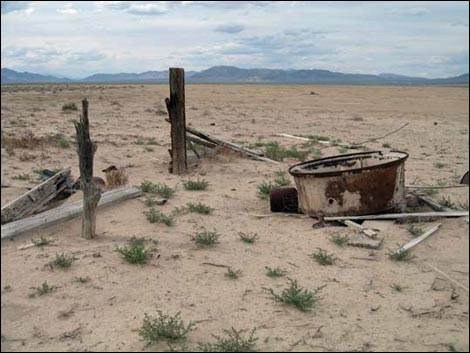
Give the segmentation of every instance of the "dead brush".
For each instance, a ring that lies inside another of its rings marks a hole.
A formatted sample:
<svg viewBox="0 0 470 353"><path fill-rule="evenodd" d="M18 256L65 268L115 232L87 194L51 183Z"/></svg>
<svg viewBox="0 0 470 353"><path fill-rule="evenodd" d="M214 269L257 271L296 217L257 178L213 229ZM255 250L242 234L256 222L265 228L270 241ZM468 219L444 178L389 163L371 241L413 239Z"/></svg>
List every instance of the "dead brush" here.
<svg viewBox="0 0 470 353"><path fill-rule="evenodd" d="M111 166L101 171L105 173L106 182L107 188L111 189L126 185L128 184L128 176L126 170L123 168L118 168L114 166Z"/></svg>
<svg viewBox="0 0 470 353"><path fill-rule="evenodd" d="M14 149L18 148L27 149L33 149L37 147L42 141L42 139L36 136L35 136L33 132L29 132L24 135L18 137L16 136L9 136L3 135L1 141L1 147L8 149Z"/></svg>

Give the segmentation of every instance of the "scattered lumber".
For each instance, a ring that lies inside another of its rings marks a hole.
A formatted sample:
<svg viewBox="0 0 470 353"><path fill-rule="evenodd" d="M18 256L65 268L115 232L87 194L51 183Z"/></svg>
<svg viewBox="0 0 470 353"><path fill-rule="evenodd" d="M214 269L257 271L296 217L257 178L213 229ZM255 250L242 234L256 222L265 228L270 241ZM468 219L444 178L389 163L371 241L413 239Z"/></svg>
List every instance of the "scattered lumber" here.
<svg viewBox="0 0 470 353"><path fill-rule="evenodd" d="M428 212L406 213L383 214L372 215L350 216L324 217L323 220L327 222L335 221L356 220L383 220L390 219L388 220L399 219L411 218L430 217L462 217L469 216L469 211L450 211L448 212Z"/></svg>
<svg viewBox="0 0 470 353"><path fill-rule="evenodd" d="M55 197L68 186L72 185L70 166L55 174L55 175L34 187L30 190L1 208L1 223L3 224L21 219L25 217L33 214L38 211L47 203Z"/></svg>
<svg viewBox="0 0 470 353"><path fill-rule="evenodd" d="M83 211L83 200L71 204L62 206L27 218L6 224L1 226L1 240L9 238L25 232L40 229L69 220L81 215ZM100 208L128 199L140 196L142 193L139 189L132 187L125 186L120 188L114 189L103 193L101 198L97 206Z"/></svg>
<svg viewBox="0 0 470 353"><path fill-rule="evenodd" d="M278 162L262 156L262 153L243 147L239 145L210 135L206 133L191 127L186 127L186 131L198 137L206 140L215 144L220 145L249 156L254 159L272 163L275 164L279 164Z"/></svg>
<svg viewBox="0 0 470 353"><path fill-rule="evenodd" d="M223 146L248 156L256 160L268 162L274 164L279 164L279 162L270 159L266 157L263 157L263 153L246 148L239 145L222 139L208 134L208 133L196 129L192 127L186 126L186 132L198 137L203 140L207 141L212 144ZM170 122L169 118L164 120Z"/></svg>
<svg viewBox="0 0 470 353"><path fill-rule="evenodd" d="M365 235L370 238L375 238L377 235L377 231L364 227L361 225L357 223L350 220L346 220L342 222L348 226L357 230L358 230Z"/></svg>
<svg viewBox="0 0 470 353"><path fill-rule="evenodd" d="M440 223L430 229L420 236L414 239L402 246L401 246L396 250L394 252L406 251L410 250L423 241L438 230L441 225Z"/></svg>
<svg viewBox="0 0 470 353"><path fill-rule="evenodd" d="M469 290L469 289L457 281L452 278L442 271L433 265L428 263L427 264L428 266L435 271L443 276L447 279L455 284L466 291L468 294Z"/></svg>

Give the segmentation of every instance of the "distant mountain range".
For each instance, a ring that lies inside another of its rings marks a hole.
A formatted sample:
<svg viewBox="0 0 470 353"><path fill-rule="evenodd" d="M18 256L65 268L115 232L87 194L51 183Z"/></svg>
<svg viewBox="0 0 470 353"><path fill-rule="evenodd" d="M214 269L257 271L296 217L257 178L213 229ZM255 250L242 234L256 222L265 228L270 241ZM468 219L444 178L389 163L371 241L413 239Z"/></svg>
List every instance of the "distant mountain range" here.
<svg viewBox="0 0 470 353"><path fill-rule="evenodd" d="M376 75L339 73L326 70L290 70L268 69L246 69L230 66L215 66L199 72L188 71L184 74L187 83L234 83L297 84L320 84L343 85L469 85L469 73L455 77L435 79L412 77L387 73ZM168 71L149 71L141 73L95 74L82 79L71 79L25 72L19 72L6 68L1 68L1 84L59 83L168 83Z"/></svg>

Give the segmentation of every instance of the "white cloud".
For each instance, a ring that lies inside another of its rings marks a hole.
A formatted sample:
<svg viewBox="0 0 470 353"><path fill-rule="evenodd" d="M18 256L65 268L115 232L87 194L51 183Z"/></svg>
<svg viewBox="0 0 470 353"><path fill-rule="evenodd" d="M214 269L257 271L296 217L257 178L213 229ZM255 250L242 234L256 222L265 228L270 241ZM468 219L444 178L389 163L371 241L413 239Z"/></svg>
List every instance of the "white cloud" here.
<svg viewBox="0 0 470 353"><path fill-rule="evenodd" d="M78 10L73 7L74 5L71 3L67 3L61 8L57 9L57 12L64 15L74 15L78 13Z"/></svg>
<svg viewBox="0 0 470 353"><path fill-rule="evenodd" d="M468 2L329 2L181 1L116 1L18 2L2 1L2 65L29 71L41 70L65 75L76 76L99 72L131 72L163 69L176 64L184 66L187 70L204 69L213 65L233 65L243 67L296 68L303 69L318 68L346 72L378 73L387 72L417 76L425 71L430 77L457 75L468 71L469 31Z"/></svg>

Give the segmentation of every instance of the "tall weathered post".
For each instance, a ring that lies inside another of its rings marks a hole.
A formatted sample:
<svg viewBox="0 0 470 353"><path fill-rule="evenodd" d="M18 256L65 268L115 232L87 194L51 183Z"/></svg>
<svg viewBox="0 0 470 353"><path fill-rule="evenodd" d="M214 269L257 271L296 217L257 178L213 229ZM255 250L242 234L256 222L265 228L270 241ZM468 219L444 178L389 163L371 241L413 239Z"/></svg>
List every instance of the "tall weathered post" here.
<svg viewBox="0 0 470 353"><path fill-rule="evenodd" d="M169 68L170 98L166 98L165 102L167 107L171 124L171 146L172 167L171 169L173 174L183 174L187 169L186 136L185 102L184 69L180 68Z"/></svg>
<svg viewBox="0 0 470 353"><path fill-rule="evenodd" d="M95 237L96 221L96 208L101 196L101 190L93 181L93 163L94 155L97 149L97 145L91 140L89 131L88 108L88 101L83 98L82 105L82 113L79 121L74 121L77 139L80 174L81 188L83 192L82 238L90 239Z"/></svg>

